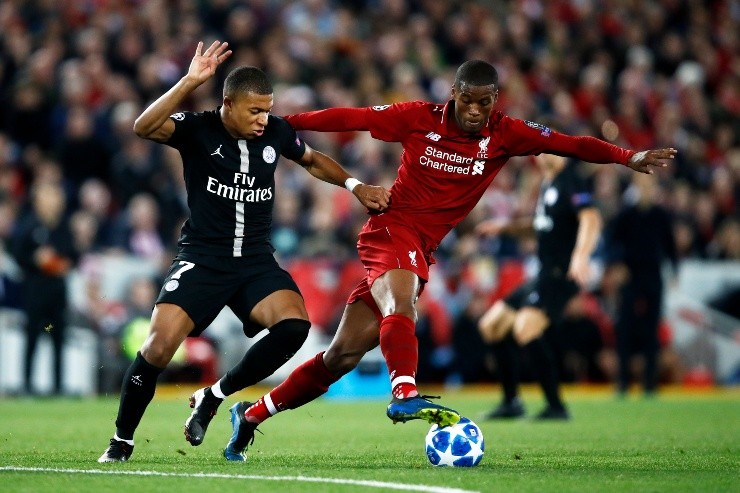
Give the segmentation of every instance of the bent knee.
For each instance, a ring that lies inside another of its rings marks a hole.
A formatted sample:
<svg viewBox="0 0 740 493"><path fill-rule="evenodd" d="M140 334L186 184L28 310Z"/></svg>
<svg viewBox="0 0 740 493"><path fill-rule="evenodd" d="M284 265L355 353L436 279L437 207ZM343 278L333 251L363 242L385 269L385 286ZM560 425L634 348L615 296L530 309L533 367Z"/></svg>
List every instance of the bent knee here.
<svg viewBox="0 0 740 493"><path fill-rule="evenodd" d="M521 347L542 336L544 332L549 325L549 319L545 313L538 309L522 309L517 317L514 327L514 338Z"/></svg>
<svg viewBox="0 0 740 493"><path fill-rule="evenodd" d="M173 340L153 339L150 338L143 344L140 351L143 358L152 365L162 368L166 367L172 359L175 353L179 347L182 341Z"/></svg>
<svg viewBox="0 0 740 493"><path fill-rule="evenodd" d="M297 318L289 318L280 321L268 329L272 334L279 334L282 344L287 348L293 349L297 351L307 339L311 324L308 320Z"/></svg>
<svg viewBox="0 0 740 493"><path fill-rule="evenodd" d="M478 329L484 341L488 343L497 342L503 339L510 331L515 319L515 311L502 301L498 301L480 318L478 325Z"/></svg>

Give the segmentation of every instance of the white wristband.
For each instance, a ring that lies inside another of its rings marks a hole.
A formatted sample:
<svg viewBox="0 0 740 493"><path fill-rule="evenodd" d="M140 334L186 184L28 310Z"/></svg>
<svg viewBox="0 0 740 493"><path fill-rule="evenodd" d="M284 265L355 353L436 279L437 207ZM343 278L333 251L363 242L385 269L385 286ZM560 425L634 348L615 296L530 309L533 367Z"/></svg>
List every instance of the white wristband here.
<svg viewBox="0 0 740 493"><path fill-rule="evenodd" d="M345 188L347 188L351 193L357 185L363 184L364 183L352 177L349 177L345 182Z"/></svg>

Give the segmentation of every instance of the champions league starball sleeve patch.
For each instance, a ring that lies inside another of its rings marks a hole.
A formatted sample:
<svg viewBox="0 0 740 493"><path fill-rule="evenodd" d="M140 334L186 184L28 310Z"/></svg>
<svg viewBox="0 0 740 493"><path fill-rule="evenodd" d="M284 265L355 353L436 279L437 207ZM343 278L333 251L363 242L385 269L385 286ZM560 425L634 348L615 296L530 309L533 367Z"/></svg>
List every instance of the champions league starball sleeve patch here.
<svg viewBox="0 0 740 493"><path fill-rule="evenodd" d="M544 137L549 137L551 134L551 129L548 127L544 125L534 122L526 120L525 123L528 126L534 129L540 130L540 134Z"/></svg>

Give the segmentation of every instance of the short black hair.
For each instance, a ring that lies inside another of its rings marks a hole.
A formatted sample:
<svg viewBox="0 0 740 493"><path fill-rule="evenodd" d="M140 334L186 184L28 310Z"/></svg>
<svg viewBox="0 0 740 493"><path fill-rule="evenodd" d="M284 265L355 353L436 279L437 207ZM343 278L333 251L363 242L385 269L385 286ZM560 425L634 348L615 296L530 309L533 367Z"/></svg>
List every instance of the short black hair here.
<svg viewBox="0 0 740 493"><path fill-rule="evenodd" d="M469 60L460 65L456 72L454 84L455 88L460 89L463 85L476 86L486 86L491 85L498 86L498 74L495 68L488 62L481 60Z"/></svg>
<svg viewBox="0 0 740 493"><path fill-rule="evenodd" d="M235 98L236 96L250 92L261 95L268 95L273 93L273 89L272 85L264 71L256 67L250 66L244 66L233 69L224 80L223 95L225 97Z"/></svg>

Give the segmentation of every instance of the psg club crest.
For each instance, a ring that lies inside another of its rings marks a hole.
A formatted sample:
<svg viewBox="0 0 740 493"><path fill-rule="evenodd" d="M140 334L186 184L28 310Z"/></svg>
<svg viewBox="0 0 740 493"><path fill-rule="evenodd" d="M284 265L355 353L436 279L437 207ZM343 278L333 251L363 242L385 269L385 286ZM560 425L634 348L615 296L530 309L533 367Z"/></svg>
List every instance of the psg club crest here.
<svg viewBox="0 0 740 493"><path fill-rule="evenodd" d="M276 157L276 152L274 148L270 146L266 146L263 150L262 156L264 161L269 164L271 164L275 161Z"/></svg>

